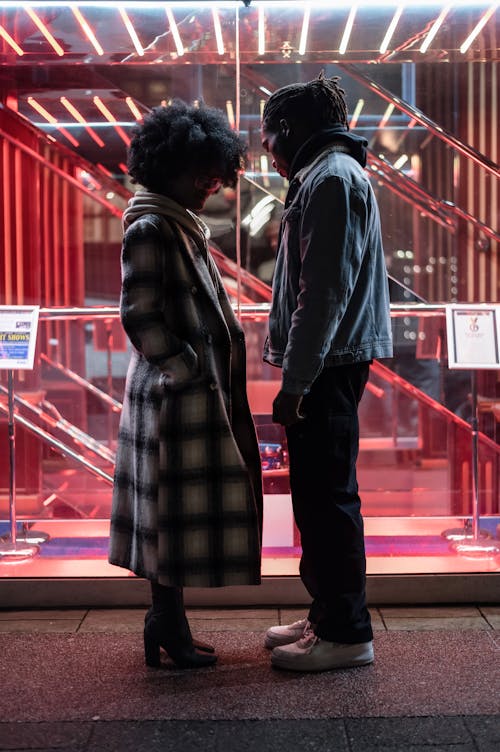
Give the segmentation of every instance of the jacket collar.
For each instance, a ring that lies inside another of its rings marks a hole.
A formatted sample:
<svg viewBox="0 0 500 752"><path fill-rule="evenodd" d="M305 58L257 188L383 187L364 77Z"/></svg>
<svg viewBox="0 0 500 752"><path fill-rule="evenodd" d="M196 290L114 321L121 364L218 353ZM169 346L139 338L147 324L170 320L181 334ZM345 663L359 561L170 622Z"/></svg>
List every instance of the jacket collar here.
<svg viewBox="0 0 500 752"><path fill-rule="evenodd" d="M294 179L299 171L305 167L329 146L336 144L345 148L347 153L357 161L362 167L366 167L367 147L368 142L364 137L358 136L346 130L345 126L339 124L327 129L324 129L315 134L304 143L297 152L291 164L289 177L290 181Z"/></svg>

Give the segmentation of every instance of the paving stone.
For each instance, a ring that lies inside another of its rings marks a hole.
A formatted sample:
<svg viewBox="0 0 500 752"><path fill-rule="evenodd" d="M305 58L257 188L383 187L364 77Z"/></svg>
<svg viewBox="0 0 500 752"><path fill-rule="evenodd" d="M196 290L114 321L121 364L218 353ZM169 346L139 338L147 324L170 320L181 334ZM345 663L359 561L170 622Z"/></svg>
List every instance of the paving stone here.
<svg viewBox="0 0 500 752"><path fill-rule="evenodd" d="M63 750L83 750L91 734L92 724L85 722L45 722L0 722L0 750L34 750L55 749L59 752Z"/></svg>
<svg viewBox="0 0 500 752"><path fill-rule="evenodd" d="M437 605L435 606L417 606L411 607L409 606L399 607L380 606L379 610L383 618L404 617L425 617L430 618L453 617L475 617L480 616L478 608L474 606L460 605Z"/></svg>
<svg viewBox="0 0 500 752"><path fill-rule="evenodd" d="M474 738L479 752L497 752L500 748L500 701L499 703L499 714L495 716L470 716L465 719L465 724L468 729ZM491 691L495 691L493 687ZM498 695L498 685L497 690Z"/></svg>
<svg viewBox="0 0 500 752"><path fill-rule="evenodd" d="M136 752L212 752L215 748L215 726L214 722L178 721L135 721L122 722L111 721L107 722L95 722L90 741L85 752L122 752L130 750Z"/></svg>
<svg viewBox="0 0 500 752"><path fill-rule="evenodd" d="M466 744L456 744L436 745L434 744L416 745L405 743L401 745L371 745L368 743L363 748L363 752L477 752L477 749L473 742Z"/></svg>
<svg viewBox="0 0 500 752"><path fill-rule="evenodd" d="M235 609L211 609L205 608L191 609L187 608L186 613L190 621L192 618L208 620L212 619L229 621L232 620L255 619L276 619L278 615L278 609L274 608L270 609L260 608L253 609L249 608Z"/></svg>
<svg viewBox="0 0 500 752"><path fill-rule="evenodd" d="M141 631L144 625L144 616L147 609L91 609L82 622L79 629L80 632L136 632Z"/></svg>
<svg viewBox="0 0 500 752"><path fill-rule="evenodd" d="M62 633L67 632L71 633L77 631L80 625L80 620L61 619L53 620L48 619L40 620L19 620L14 621L6 620L0 622L0 633L42 633L55 632Z"/></svg>
<svg viewBox="0 0 500 752"><path fill-rule="evenodd" d="M343 721L319 721L297 720L277 721L257 721L221 722L217 724L216 752L268 752L334 752L348 752L348 745Z"/></svg>
<svg viewBox="0 0 500 752"><path fill-rule="evenodd" d="M481 606L480 610L483 616L492 628L496 630L500 630L500 607L487 607Z"/></svg>
<svg viewBox="0 0 500 752"><path fill-rule="evenodd" d="M0 610L0 621L14 621L41 620L45 619L50 620L67 620L83 619L87 613L87 609L63 609L59 610L53 609L40 609L36 610Z"/></svg>
<svg viewBox="0 0 500 752"><path fill-rule="evenodd" d="M472 745L471 735L461 717L438 717L404 718L384 718L346 719L346 730L352 752L366 752L373 749L393 750L397 749L408 750L410 746L417 748L432 745L434 750L438 744L446 749L446 745Z"/></svg>
<svg viewBox="0 0 500 752"><path fill-rule="evenodd" d="M268 619L228 619L224 618L220 619L209 619L189 618L189 623L192 631L204 631L209 632L214 631L221 632L225 631L236 632L265 632L270 625Z"/></svg>
<svg viewBox="0 0 500 752"><path fill-rule="evenodd" d="M490 625L480 616L472 617L442 617L430 618L426 617L392 618L384 617L385 625L388 631L403 631L444 630L491 630Z"/></svg>

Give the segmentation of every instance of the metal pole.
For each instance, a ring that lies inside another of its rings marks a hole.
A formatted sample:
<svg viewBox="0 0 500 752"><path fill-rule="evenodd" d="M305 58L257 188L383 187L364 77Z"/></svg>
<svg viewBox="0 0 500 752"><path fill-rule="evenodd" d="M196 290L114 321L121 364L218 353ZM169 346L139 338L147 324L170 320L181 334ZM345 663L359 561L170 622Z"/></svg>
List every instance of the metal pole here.
<svg viewBox="0 0 500 752"><path fill-rule="evenodd" d="M479 505L478 472L478 419L477 396L477 382L475 370L471 370L471 394L472 408L471 427L472 431L471 435L472 457L472 530L474 540L479 539Z"/></svg>
<svg viewBox="0 0 500 752"><path fill-rule="evenodd" d="M39 547L23 540L17 541L16 498L16 486L15 471L16 467L15 456L15 426L14 405L13 382L13 374L12 369L8 369L8 427L9 449L9 505L10 527L10 541L3 539L0 543L0 561L19 561L23 559L31 558L39 552Z"/></svg>
<svg viewBox="0 0 500 752"><path fill-rule="evenodd" d="M113 340L113 323L111 319L105 320L106 338L107 360L107 389L109 397L112 398L113 384L112 362ZM113 410L108 408L107 415L108 448L111 449L113 441Z"/></svg>
<svg viewBox="0 0 500 752"><path fill-rule="evenodd" d="M8 370L8 426L9 448L9 504L10 526L11 539L13 547L15 548L17 531L16 530L16 494L15 471L15 434L14 411L13 382L13 373L11 369Z"/></svg>

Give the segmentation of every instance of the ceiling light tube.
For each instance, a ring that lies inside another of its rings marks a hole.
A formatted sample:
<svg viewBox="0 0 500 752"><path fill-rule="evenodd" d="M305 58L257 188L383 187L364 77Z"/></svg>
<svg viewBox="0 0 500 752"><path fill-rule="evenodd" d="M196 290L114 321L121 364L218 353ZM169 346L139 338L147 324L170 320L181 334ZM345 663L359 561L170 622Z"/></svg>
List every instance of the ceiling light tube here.
<svg viewBox="0 0 500 752"><path fill-rule="evenodd" d="M96 166L107 176L111 178L112 176L112 172L101 164L102 163L97 163Z"/></svg>
<svg viewBox="0 0 500 752"><path fill-rule="evenodd" d="M393 166L395 170L399 170L408 160L408 155L404 154L403 153L396 161Z"/></svg>
<svg viewBox="0 0 500 752"><path fill-rule="evenodd" d="M438 31L445 19L451 8L451 4L447 4L441 11L438 17L432 26L429 32L420 48L420 53L425 53L429 47L431 43L435 37Z"/></svg>
<svg viewBox="0 0 500 752"><path fill-rule="evenodd" d="M469 48L474 40L478 35L491 17L495 12L498 6L498 3L495 3L485 12L475 27L463 43L459 49L463 55Z"/></svg>
<svg viewBox="0 0 500 752"><path fill-rule="evenodd" d="M102 47L95 36L93 31L81 12L78 7L72 6L71 5L71 9L74 15L81 27L88 40L89 40L98 54L98 55L102 56L104 52Z"/></svg>
<svg viewBox="0 0 500 752"><path fill-rule="evenodd" d="M30 95L27 99L28 104L34 109L46 120L52 125L58 128L59 131L73 146L78 147L79 143L66 129L60 126L56 118L52 115L36 100L32 97Z"/></svg>
<svg viewBox="0 0 500 752"><path fill-rule="evenodd" d="M218 53L220 55L224 55L225 51L220 20L218 11L216 8L212 8L212 13L215 33Z"/></svg>
<svg viewBox="0 0 500 752"><path fill-rule="evenodd" d="M355 128L362 110L364 105L364 99L359 99L354 110L349 123L349 128Z"/></svg>
<svg viewBox="0 0 500 752"><path fill-rule="evenodd" d="M110 111L98 96L93 96L93 102L100 111L108 121L114 125L115 129L120 137L128 147L130 144L130 140L126 133L123 130L117 123L117 121Z"/></svg>
<svg viewBox="0 0 500 752"><path fill-rule="evenodd" d="M353 5L350 11L340 45L339 50L339 54L345 54L348 45L356 14L357 10L357 6Z"/></svg>
<svg viewBox="0 0 500 752"><path fill-rule="evenodd" d="M136 119L136 120L141 121L143 120L143 116L142 114L133 100L129 95L128 97L126 97L125 101L132 113Z"/></svg>
<svg viewBox="0 0 500 752"><path fill-rule="evenodd" d="M306 6L304 10L304 14L301 34L300 39L298 52L300 55L304 55L306 51L308 34L310 17L310 7Z"/></svg>
<svg viewBox="0 0 500 752"><path fill-rule="evenodd" d="M234 129L235 127L235 118L233 104L231 100L227 100L226 103L226 109L228 120L229 123L231 128Z"/></svg>
<svg viewBox="0 0 500 752"><path fill-rule="evenodd" d="M379 50L381 54L384 54L387 50L400 18L403 11L403 6L399 6L396 11L388 28Z"/></svg>
<svg viewBox="0 0 500 752"><path fill-rule="evenodd" d="M258 55L261 56L265 54L265 19L264 6L260 5L258 7Z"/></svg>
<svg viewBox="0 0 500 752"><path fill-rule="evenodd" d="M119 6L118 10L125 26L130 36L135 48L138 55L140 56L144 56L144 50L133 25L125 9Z"/></svg>
<svg viewBox="0 0 500 752"><path fill-rule="evenodd" d="M102 148L106 145L102 140L93 130L82 115L77 109L65 96L60 97L60 101L63 105L74 118L83 125L85 129L94 141Z"/></svg>
<svg viewBox="0 0 500 752"><path fill-rule="evenodd" d="M395 109L395 105L391 103L390 103L386 109L386 110L378 126L378 128L383 128L387 123L391 116L394 109Z"/></svg>
<svg viewBox="0 0 500 752"><path fill-rule="evenodd" d="M50 123L55 125L59 121L52 115L36 100L32 97L28 96L27 100L28 104L40 114L45 119Z"/></svg>
<svg viewBox="0 0 500 752"><path fill-rule="evenodd" d="M38 16L29 6L25 6L24 9L34 23L57 54L57 55L62 56L64 55L64 51L40 18Z"/></svg>
<svg viewBox="0 0 500 752"><path fill-rule="evenodd" d="M0 24L0 35L12 48L16 53L20 56L24 55L24 52L14 39L10 36L6 30Z"/></svg>
<svg viewBox="0 0 500 752"><path fill-rule="evenodd" d="M178 56L184 56L184 49L173 13L170 7L166 6L165 10L166 12L167 18L177 52Z"/></svg>
<svg viewBox="0 0 500 752"><path fill-rule="evenodd" d="M260 155L260 169L262 174L264 186L269 187L270 183L269 176L269 161L267 155Z"/></svg>

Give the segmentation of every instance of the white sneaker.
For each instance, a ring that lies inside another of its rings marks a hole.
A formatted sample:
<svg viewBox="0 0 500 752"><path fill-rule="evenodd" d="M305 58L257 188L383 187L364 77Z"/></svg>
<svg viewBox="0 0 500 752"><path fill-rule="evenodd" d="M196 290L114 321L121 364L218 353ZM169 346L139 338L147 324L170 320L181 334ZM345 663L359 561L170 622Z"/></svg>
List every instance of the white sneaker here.
<svg viewBox="0 0 500 752"><path fill-rule="evenodd" d="M271 661L272 665L279 668L295 671L313 672L366 665L372 663L374 659L373 641L354 644L342 644L323 640L317 637L313 632L309 632L304 638L294 643L274 648L272 652Z"/></svg>
<svg viewBox="0 0 500 752"><path fill-rule="evenodd" d="M309 628L310 630L310 622L305 618L288 625L276 626L269 628L266 634L264 644L267 649L272 649L278 646L287 645L295 642L301 639Z"/></svg>

